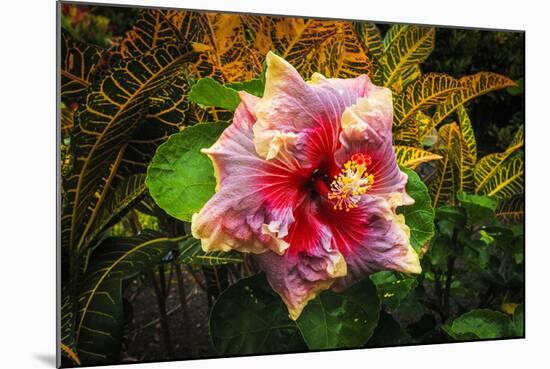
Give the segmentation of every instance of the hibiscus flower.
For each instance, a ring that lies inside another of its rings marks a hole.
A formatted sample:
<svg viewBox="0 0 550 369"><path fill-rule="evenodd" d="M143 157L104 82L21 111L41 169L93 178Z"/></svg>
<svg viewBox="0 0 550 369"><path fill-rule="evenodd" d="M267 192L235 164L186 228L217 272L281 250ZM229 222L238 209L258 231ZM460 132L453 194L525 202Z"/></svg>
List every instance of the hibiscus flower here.
<svg viewBox="0 0 550 369"><path fill-rule="evenodd" d="M192 219L192 236L201 239L204 251L233 250L253 253L270 284L287 306L292 319L297 319L307 303L323 290L330 288L339 292L376 271L391 270L408 273L420 273L419 257L410 244L410 231L401 215L396 214L396 207L415 203L405 190L408 177L398 168L392 144L392 96L388 89L374 85L366 75L351 79L330 79L316 73L306 83L290 63L270 52L267 56L266 84L263 98L240 92L241 102L230 125L211 148L202 150L213 160L217 182L216 193Z"/></svg>

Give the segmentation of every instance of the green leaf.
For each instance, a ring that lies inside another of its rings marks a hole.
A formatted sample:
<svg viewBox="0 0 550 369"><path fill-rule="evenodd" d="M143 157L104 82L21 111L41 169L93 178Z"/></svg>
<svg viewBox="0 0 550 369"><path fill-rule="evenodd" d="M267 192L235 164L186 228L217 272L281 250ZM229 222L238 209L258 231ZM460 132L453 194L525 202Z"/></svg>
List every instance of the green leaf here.
<svg viewBox="0 0 550 369"><path fill-rule="evenodd" d="M242 279L225 290L219 297L212 310L209 323L212 342L219 353L228 355L237 354L284 353L295 351L303 351L307 349L295 323L289 318L287 309L279 296L275 294L267 282L265 275L262 273L248 278Z"/></svg>
<svg viewBox="0 0 550 369"><path fill-rule="evenodd" d="M234 111L240 103L240 98L237 92L233 89L223 85L211 78L207 77L199 80L191 89L188 99L203 106L210 106L222 108Z"/></svg>
<svg viewBox="0 0 550 369"><path fill-rule="evenodd" d="M228 83L224 85L236 91L245 91L249 93L258 97L262 97L264 92L265 86L265 81L262 79L253 79L248 81Z"/></svg>
<svg viewBox="0 0 550 369"><path fill-rule="evenodd" d="M512 320L513 325L514 335L519 336L524 336L524 312L525 308L524 304L520 304L522 305L517 306L514 312Z"/></svg>
<svg viewBox="0 0 550 369"><path fill-rule="evenodd" d="M495 210L497 206L497 201L487 196L473 195L460 191L457 194L457 198L460 203L466 210L469 224L477 224L484 221L488 222L495 218Z"/></svg>
<svg viewBox="0 0 550 369"><path fill-rule="evenodd" d="M452 321L452 323L447 323L442 326L443 330L452 338L456 340L487 339L491 339L509 337L513 335L511 321L509 317L501 312L485 309L473 310L462 315Z"/></svg>
<svg viewBox="0 0 550 369"><path fill-rule="evenodd" d="M402 169L408 176L408 181L406 187L406 191L415 201L414 205L398 207L397 213L404 215L405 221L411 232L411 245L418 253L422 246L432 238L434 234L434 210L432 206L431 199L427 188L418 175L413 170L407 169Z"/></svg>
<svg viewBox="0 0 550 369"><path fill-rule="evenodd" d="M237 252L224 252L220 251L208 252L203 251L201 247L201 241L194 238L189 238L179 243L179 250L178 261L185 264L194 265L201 265L210 266L234 263L240 263L243 261L242 254Z"/></svg>
<svg viewBox="0 0 550 369"><path fill-rule="evenodd" d="M450 222L454 224L457 228L461 228L465 226L467 218L467 214L465 209L461 207L452 205L447 205L436 208L435 213L435 217L438 222L442 220Z"/></svg>
<svg viewBox="0 0 550 369"><path fill-rule="evenodd" d="M122 237L115 237L107 239L96 249L95 253L99 253L99 257L92 256L92 260L80 288L78 316L76 327L76 345L79 357L83 364L90 365L113 363L119 360L124 315L122 303L122 281L138 274L156 264L172 249L176 246L181 237L173 239L167 238L154 231L144 230L138 236L126 238Z"/></svg>
<svg viewBox="0 0 550 369"><path fill-rule="evenodd" d="M443 234L437 234L431 241L428 253L432 264L440 267L441 269L446 270L447 260L452 253L451 243L451 239L447 235Z"/></svg>
<svg viewBox="0 0 550 369"><path fill-rule="evenodd" d="M373 283L367 278L341 293L336 293L329 290L323 292L313 300L309 302L296 322L305 341L310 349L327 349L363 346L372 335L378 322L380 307L380 303L376 289Z"/></svg>
<svg viewBox="0 0 550 369"><path fill-rule="evenodd" d="M396 273L389 271L381 271L371 275L370 278L372 282L376 285L377 291L382 304L392 308L397 308L400 304L418 284L416 278L403 278L396 275Z"/></svg>
<svg viewBox="0 0 550 369"><path fill-rule="evenodd" d="M228 125L224 123L202 123L185 129L180 133L174 134L163 144L157 150L148 168L146 184L152 197L158 206L177 219L190 222L193 213L198 212L215 191L216 181L212 164L209 158L200 152L200 149L209 147L213 144Z"/></svg>
<svg viewBox="0 0 550 369"><path fill-rule="evenodd" d="M519 95L524 93L524 82L525 84L524 78L520 78L520 79L516 81L516 85L514 86L509 87L505 90L511 95L514 96Z"/></svg>
<svg viewBox="0 0 550 369"><path fill-rule="evenodd" d="M382 310L380 313L379 321L374 333L368 342L367 347L384 347L408 344L412 343L412 337L401 326L390 314Z"/></svg>

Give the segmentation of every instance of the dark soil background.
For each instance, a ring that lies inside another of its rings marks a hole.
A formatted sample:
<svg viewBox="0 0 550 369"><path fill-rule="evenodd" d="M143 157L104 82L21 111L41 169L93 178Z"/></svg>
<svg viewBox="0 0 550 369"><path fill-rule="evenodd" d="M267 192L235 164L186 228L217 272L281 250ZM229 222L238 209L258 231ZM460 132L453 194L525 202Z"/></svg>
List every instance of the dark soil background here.
<svg viewBox="0 0 550 369"><path fill-rule="evenodd" d="M168 328L173 354L169 354L165 348L159 309L154 291L149 280L138 279L132 282L125 292L125 299L130 310L131 319L127 324L124 337L124 348L120 363L173 360L216 356L208 335L208 323L209 305L206 293L199 286L188 270L184 270L184 286L193 286L192 290L186 291L187 311L188 320L180 302L178 287L175 274L173 274L170 282L169 272L165 272L167 293L166 306ZM200 277L203 284L202 276L197 273Z"/></svg>

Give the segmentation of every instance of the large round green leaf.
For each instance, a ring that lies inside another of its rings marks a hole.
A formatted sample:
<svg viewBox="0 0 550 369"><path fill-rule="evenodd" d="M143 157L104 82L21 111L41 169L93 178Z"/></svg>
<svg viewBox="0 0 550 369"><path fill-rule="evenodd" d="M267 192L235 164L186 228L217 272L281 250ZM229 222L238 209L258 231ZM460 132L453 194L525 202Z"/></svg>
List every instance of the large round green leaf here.
<svg viewBox="0 0 550 369"><path fill-rule="evenodd" d="M328 290L323 292L315 299L309 302L296 322L307 344L310 349L331 349L363 346L369 339L373 333L378 321L380 309L380 303L376 288L368 278L341 293L336 293Z"/></svg>
<svg viewBox="0 0 550 369"><path fill-rule="evenodd" d="M411 246L418 252L426 242L427 242L434 236L434 210L432 206L431 199L427 188L418 175L413 170L407 169L402 169L408 176L408 182L406 186L406 191L416 202L412 205L398 208L398 213L403 214L405 218L405 222L409 227L411 231Z"/></svg>
<svg viewBox="0 0 550 369"><path fill-rule="evenodd" d="M287 309L280 297L275 294L266 281L265 275L262 273L239 281L227 289L220 295L213 308L210 318L210 331L214 347L222 354L246 354L277 353L303 351L308 350L295 324L289 317Z"/></svg>
<svg viewBox="0 0 550 369"><path fill-rule="evenodd" d="M495 212L497 205L497 201L487 196L468 194L460 190L457 194L457 199L466 210L469 224L474 225L481 222L490 223L495 217Z"/></svg>
<svg viewBox="0 0 550 369"><path fill-rule="evenodd" d="M460 316L450 323L446 323L442 328L448 335L457 340L486 339L503 338L513 336L513 329L511 319L506 315L500 312L486 309L480 309L468 312Z"/></svg>
<svg viewBox="0 0 550 369"><path fill-rule="evenodd" d="M182 221L190 221L193 213L198 212L215 191L216 181L212 164L209 158L200 152L200 149L209 147L213 144L228 125L224 123L202 123L185 129L181 132L173 135L163 144L157 150L148 168L146 183L150 193L156 203L170 215Z"/></svg>

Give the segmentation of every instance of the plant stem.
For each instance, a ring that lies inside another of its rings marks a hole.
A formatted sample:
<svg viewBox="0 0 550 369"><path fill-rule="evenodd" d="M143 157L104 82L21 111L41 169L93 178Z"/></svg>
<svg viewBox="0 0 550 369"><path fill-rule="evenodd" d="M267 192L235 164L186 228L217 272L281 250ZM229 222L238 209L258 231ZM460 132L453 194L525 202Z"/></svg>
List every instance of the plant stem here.
<svg viewBox="0 0 550 369"><path fill-rule="evenodd" d="M166 310L165 298L162 293L161 287L157 283L154 273L150 271L150 277L154 290L157 300L157 304L159 309L160 317L161 329L168 359L174 358L174 351L169 330L168 320Z"/></svg>
<svg viewBox="0 0 550 369"><path fill-rule="evenodd" d="M447 270L445 284L445 288L443 296L443 311L445 314L445 321L449 317L450 311L450 293L452 281L454 270L455 261L455 257L451 256L448 260L447 266Z"/></svg>
<svg viewBox="0 0 550 369"><path fill-rule="evenodd" d="M185 289L184 277L182 269L179 263L175 262L175 266L176 276L178 287L178 293L180 301L180 305L182 310L182 314L184 321L184 326L189 333L191 330L192 323L190 319L189 314L187 303L187 295ZM192 354L196 354L197 350L196 349L195 340L191 339L189 341Z"/></svg>
<svg viewBox="0 0 550 369"><path fill-rule="evenodd" d="M196 274L192 269L192 267L188 266L186 270L190 273L194 280L200 288L204 291L206 291L206 287L205 285Z"/></svg>

